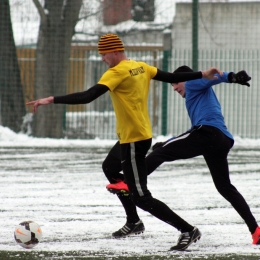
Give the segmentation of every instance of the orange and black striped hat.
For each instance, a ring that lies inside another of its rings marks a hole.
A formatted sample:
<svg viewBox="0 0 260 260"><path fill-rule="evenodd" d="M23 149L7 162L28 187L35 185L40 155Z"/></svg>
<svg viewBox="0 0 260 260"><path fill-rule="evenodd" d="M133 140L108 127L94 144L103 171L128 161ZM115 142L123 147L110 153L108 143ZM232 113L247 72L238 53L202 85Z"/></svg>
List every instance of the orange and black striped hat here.
<svg viewBox="0 0 260 260"><path fill-rule="evenodd" d="M101 37L98 43L98 48L99 54L102 54L117 51L124 51L124 46L122 40L115 34L106 34L102 36Z"/></svg>

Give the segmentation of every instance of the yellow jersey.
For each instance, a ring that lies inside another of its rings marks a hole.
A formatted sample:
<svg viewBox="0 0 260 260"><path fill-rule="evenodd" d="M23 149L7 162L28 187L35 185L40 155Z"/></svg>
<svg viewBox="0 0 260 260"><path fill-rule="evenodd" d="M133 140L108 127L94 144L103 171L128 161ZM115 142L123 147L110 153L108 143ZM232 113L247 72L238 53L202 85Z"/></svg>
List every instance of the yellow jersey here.
<svg viewBox="0 0 260 260"><path fill-rule="evenodd" d="M149 65L143 62L139 62L132 60L123 60L117 65L107 70L103 75L99 81L98 84L106 85L110 91L109 93L111 97L116 117L116 130L120 143L129 143L148 139L152 137L152 129L149 116L148 105L148 97L150 84L150 80L157 74L157 68Z"/></svg>

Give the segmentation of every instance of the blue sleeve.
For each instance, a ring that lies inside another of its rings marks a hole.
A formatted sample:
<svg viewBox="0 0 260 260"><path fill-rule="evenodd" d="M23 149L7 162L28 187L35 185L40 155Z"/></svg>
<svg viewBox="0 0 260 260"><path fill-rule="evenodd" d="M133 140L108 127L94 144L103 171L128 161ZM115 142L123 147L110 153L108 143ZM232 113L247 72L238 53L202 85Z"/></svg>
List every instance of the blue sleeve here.
<svg viewBox="0 0 260 260"><path fill-rule="evenodd" d="M218 79L214 80L208 80L203 78L198 80L195 80L200 84L195 84L194 85L195 81L189 82L191 83L187 82L185 83L186 87L188 84L189 89L192 90L201 90L209 88L213 86L224 82L225 83L230 83L228 77L228 76L230 72L223 72L223 75L221 76L218 74L215 75L218 76Z"/></svg>

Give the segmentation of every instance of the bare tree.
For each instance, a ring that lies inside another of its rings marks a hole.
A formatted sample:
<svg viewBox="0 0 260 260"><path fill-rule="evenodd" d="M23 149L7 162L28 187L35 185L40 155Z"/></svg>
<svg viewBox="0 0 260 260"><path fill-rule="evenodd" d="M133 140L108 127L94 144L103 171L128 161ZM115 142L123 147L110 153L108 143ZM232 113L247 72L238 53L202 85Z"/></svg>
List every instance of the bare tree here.
<svg viewBox="0 0 260 260"><path fill-rule="evenodd" d="M0 66L0 124L9 128L16 132L20 132L23 119L26 113L24 98L21 80L20 73L13 34L12 26L11 21L9 0L1 0L0 3Z"/></svg>
<svg viewBox="0 0 260 260"><path fill-rule="evenodd" d="M82 4L82 0L45 0L44 6L37 0L33 0L40 16L40 23L36 55L35 95L35 99L41 98L47 96L66 94L66 83L67 71L70 54L71 42L74 32L74 28L77 23L80 9ZM59 138L63 137L63 116L65 112L63 105L56 105L54 106L48 106L43 109L40 109L37 114L34 115L33 126L33 135L39 137L44 137Z"/></svg>

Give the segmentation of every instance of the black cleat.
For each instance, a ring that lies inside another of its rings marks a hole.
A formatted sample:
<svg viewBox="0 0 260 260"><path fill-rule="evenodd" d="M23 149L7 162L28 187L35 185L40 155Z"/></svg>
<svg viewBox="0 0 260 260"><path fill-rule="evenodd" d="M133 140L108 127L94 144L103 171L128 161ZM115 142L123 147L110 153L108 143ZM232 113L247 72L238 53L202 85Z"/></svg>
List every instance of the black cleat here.
<svg viewBox="0 0 260 260"><path fill-rule="evenodd" d="M117 231L111 234L115 238L122 238L135 234L139 234L144 232L145 228L143 223L140 219L137 223L130 223L126 222L126 223L122 228Z"/></svg>
<svg viewBox="0 0 260 260"><path fill-rule="evenodd" d="M170 248L170 251L176 250L179 251L183 251L187 249L193 242L195 242L200 239L202 234L201 233L198 229L197 227L193 227L195 228L190 232L186 232L181 234L178 240L177 245L174 246Z"/></svg>

